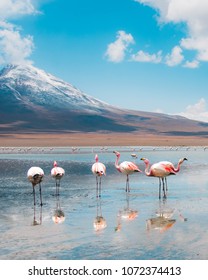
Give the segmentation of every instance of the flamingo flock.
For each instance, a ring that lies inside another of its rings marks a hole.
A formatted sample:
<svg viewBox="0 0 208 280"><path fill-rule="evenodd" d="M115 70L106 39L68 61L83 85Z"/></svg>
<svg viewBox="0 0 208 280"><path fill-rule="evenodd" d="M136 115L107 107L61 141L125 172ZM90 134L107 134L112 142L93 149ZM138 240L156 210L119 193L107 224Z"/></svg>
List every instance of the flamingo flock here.
<svg viewBox="0 0 208 280"><path fill-rule="evenodd" d="M155 163L150 166L150 161L146 158L141 158L145 165L144 173L149 177L155 177L159 178L159 200L161 197L161 186L163 191L163 198L167 198L167 193L168 189L167 182L167 177L171 175L176 175L180 170L182 163L188 159L186 158L181 158L178 162L176 168L171 162L167 161L162 161ZM124 161L119 164L119 160L121 155L118 151L112 151L116 156L115 164L115 168L121 173L126 174L126 184L125 189L126 193L130 193L129 175L136 173L143 173L136 164L130 161ZM41 184L43 180L44 176L44 171L40 167L34 166L28 170L27 175L28 180L32 183L33 193L34 207L36 204L36 198L35 189L37 185L39 186L40 200L40 206L43 206ZM101 197L101 188L102 176L106 174L106 166L101 162L99 162L98 156L96 153L95 157L95 161L92 165L91 170L96 178L96 196L97 198ZM64 175L65 171L61 166L60 168L55 160L52 167L51 172L51 176L55 179L56 185L56 196L59 196L60 182Z"/></svg>

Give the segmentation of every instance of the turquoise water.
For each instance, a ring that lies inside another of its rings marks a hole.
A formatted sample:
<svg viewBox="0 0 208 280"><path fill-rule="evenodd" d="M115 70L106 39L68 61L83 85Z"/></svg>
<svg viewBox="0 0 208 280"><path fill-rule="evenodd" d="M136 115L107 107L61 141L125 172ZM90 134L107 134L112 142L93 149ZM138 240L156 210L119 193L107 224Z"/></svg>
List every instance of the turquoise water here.
<svg viewBox="0 0 208 280"><path fill-rule="evenodd" d="M100 260L115 259L121 260L126 259L186 259L208 259L207 243L208 225L207 221L208 199L208 150L203 147L180 147L176 148L162 147L121 147L99 148L80 148L73 152L71 148L12 148L0 148L0 161L1 165L0 182L0 259L81 259L96 259ZM162 160L169 160L176 164L180 158L185 157L189 160L184 162L179 173L175 176L168 177L168 196L166 200L158 200L158 178L147 177L144 173L137 173L130 176L131 193L127 196L125 192L125 176L117 171L114 166L115 156L112 151L116 149L121 152L121 161L127 160L136 162L141 170L144 171L144 164L139 158L146 157L152 163ZM36 188L37 204L34 210L32 187L26 176L28 169L32 166L39 166L44 170L45 176L42 185L43 207L40 207L38 188ZM95 178L91 171L91 167L94 162L94 154L98 152L99 160L105 164L107 169L107 175L102 178L102 195L100 199L96 199L96 191ZM55 159L66 173L61 182L60 197L55 197L55 182L49 174ZM94 223L97 216L102 216L104 227L96 230ZM58 209L62 216L61 223L54 223L54 217ZM138 155L137 160L131 157L132 152Z"/></svg>

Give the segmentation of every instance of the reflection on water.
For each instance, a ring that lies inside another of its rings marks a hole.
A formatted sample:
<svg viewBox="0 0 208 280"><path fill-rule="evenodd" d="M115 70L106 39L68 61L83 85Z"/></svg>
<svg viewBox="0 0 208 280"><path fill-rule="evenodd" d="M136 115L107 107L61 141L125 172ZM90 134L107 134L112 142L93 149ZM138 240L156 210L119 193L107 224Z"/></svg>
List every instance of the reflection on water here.
<svg viewBox="0 0 208 280"><path fill-rule="evenodd" d="M97 147L92 150L88 148L81 148L72 153L71 148L55 149L35 149L24 151L4 150L0 155L1 166L0 183L0 203L2 211L0 213L0 259L125 259L208 259L207 242L208 226L206 222L207 218L208 198L208 149L196 148L197 149L182 147L177 149L161 148L134 148L139 158L143 157L150 158L152 162L166 160L177 163L178 158L186 156L189 160L180 171L180 176L171 176L171 186L166 200L159 200L155 189L158 185L154 178L148 177L143 173L138 176L131 176L131 193L126 195L123 190L124 186L123 177L115 170L113 151L119 147L111 147L107 150ZM43 206L37 205L33 207L33 193L25 175L31 166L41 166L45 174L42 186ZM102 153L102 161L107 169L105 180L102 190L102 198L96 198L95 178L92 174L91 167L94 161L94 153ZM55 196L56 186L50 172L55 159L65 170L64 178L61 182L61 196ZM132 148L119 148L125 159L131 161ZM145 166L135 157L135 162L143 172Z"/></svg>
<svg viewBox="0 0 208 280"><path fill-rule="evenodd" d="M34 212L33 221L32 225L34 226L43 224L42 223L42 204L39 208L38 206L39 212L39 217L37 220L36 205L34 205Z"/></svg>
<svg viewBox="0 0 208 280"><path fill-rule="evenodd" d="M167 200L165 199L161 202L160 200L159 203L159 209L156 210L156 217L148 219L147 222L147 230L154 230L152 229L158 230L161 232L163 232L170 229L175 223L176 221L176 219L171 219L173 215L175 210L171 208L168 208L167 203L166 204Z"/></svg>
<svg viewBox="0 0 208 280"><path fill-rule="evenodd" d="M176 209L168 207L167 199L163 199L162 202L160 199L159 203L159 207L155 212L156 217L148 219L146 223L147 229L148 231L153 230L159 230L160 232L164 232L168 230L173 227L176 222L176 219L171 219L176 212L180 219L180 220L184 222L187 221L187 218L184 218L180 211Z"/></svg>
<svg viewBox="0 0 208 280"><path fill-rule="evenodd" d="M53 214L52 219L55 224L60 224L64 222L65 220L65 216L64 212L61 208L60 201L60 197L59 193L60 192L56 193L56 207Z"/></svg>
<svg viewBox="0 0 208 280"><path fill-rule="evenodd" d="M97 203L96 212L96 216L94 220L93 224L95 231L100 231L106 228L107 227L107 223L105 219L102 214L102 208L101 201L101 197L97 197L96 199Z"/></svg>
<svg viewBox="0 0 208 280"><path fill-rule="evenodd" d="M122 220L132 221L133 220L138 216L138 211L131 208L130 207L130 194L128 193L126 193L126 203L123 209L120 209L117 215L117 226L115 227L115 231L120 231L122 227Z"/></svg>

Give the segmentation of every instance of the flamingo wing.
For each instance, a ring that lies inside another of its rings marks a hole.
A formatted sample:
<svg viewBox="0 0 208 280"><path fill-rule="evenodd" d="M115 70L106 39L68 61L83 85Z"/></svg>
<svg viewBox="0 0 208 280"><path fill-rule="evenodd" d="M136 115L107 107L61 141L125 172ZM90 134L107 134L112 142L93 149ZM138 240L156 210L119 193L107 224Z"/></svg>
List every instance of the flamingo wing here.
<svg viewBox="0 0 208 280"><path fill-rule="evenodd" d="M150 170L151 171L150 173L151 175L149 176L161 177L165 177L171 174L175 174L175 173L170 166L163 164L161 162L153 164Z"/></svg>
<svg viewBox="0 0 208 280"><path fill-rule="evenodd" d="M168 175L175 175L176 174L174 166L171 162L160 162L161 166L163 166L163 167L166 171L166 172L170 174Z"/></svg>
<svg viewBox="0 0 208 280"><path fill-rule="evenodd" d="M137 165L132 162L127 161L123 161L125 162L122 162L119 166L121 172L127 174L131 174L135 172L141 172L141 171L138 167Z"/></svg>
<svg viewBox="0 0 208 280"><path fill-rule="evenodd" d="M106 168L104 164L99 162L97 162L93 164L92 167L92 171L95 175L99 176L106 175Z"/></svg>
<svg viewBox="0 0 208 280"><path fill-rule="evenodd" d="M51 170L51 174L53 178L54 177L58 176L63 177L64 173L65 175L65 170L63 168L59 167L55 167Z"/></svg>
<svg viewBox="0 0 208 280"><path fill-rule="evenodd" d="M39 167L32 167L28 170L27 175L28 177L32 177L36 175L44 176L42 175L44 175L44 171Z"/></svg>
<svg viewBox="0 0 208 280"><path fill-rule="evenodd" d="M39 167L32 167L28 170L27 174L28 180L35 185L41 182L43 178L44 174L44 171Z"/></svg>

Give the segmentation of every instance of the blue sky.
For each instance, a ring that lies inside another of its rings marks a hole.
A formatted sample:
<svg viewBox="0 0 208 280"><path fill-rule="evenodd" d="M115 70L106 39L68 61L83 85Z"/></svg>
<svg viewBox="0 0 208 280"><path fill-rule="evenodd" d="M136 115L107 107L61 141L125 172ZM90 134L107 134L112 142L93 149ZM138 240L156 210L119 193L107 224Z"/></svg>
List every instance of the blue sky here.
<svg viewBox="0 0 208 280"><path fill-rule="evenodd" d="M160 112L171 114L180 114L190 118L208 121L207 96L208 82L208 0L108 0L102 1L82 0L0 0L0 63L2 67L8 63L30 63L72 84L88 94L113 105L125 108L145 111Z"/></svg>

